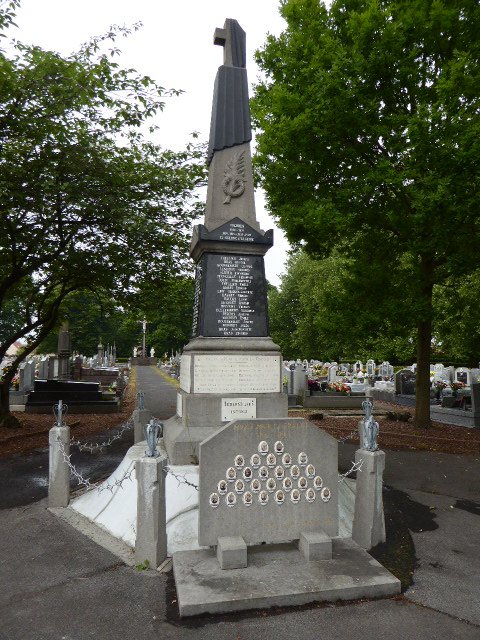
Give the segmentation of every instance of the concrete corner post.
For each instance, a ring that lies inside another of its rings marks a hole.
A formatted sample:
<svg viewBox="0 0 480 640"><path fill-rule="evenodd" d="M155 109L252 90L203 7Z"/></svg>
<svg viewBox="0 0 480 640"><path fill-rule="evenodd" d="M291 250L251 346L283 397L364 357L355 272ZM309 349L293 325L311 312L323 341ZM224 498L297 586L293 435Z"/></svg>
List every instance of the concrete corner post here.
<svg viewBox="0 0 480 640"><path fill-rule="evenodd" d="M49 430L49 472L48 503L49 507L67 507L69 503L70 491L70 469L66 461L62 452L62 448L67 456L70 452L70 428L67 426L60 427L56 426Z"/></svg>
<svg viewBox="0 0 480 640"><path fill-rule="evenodd" d="M361 449L356 451L355 462L359 463L363 460L361 468L357 473L355 507L352 534L352 538L359 546L368 551L376 545L386 540L382 493L383 479L383 472L385 468L385 453L381 451L369 451Z"/></svg>
<svg viewBox="0 0 480 640"><path fill-rule="evenodd" d="M133 411L134 429L134 443L136 444L145 440L145 436L144 429L153 417L151 411L144 409L136 409Z"/></svg>
<svg viewBox="0 0 480 640"><path fill-rule="evenodd" d="M148 561L152 569L156 569L167 556L166 509L165 491L167 458L163 457L152 458L144 457L136 462L137 494L137 524L135 548L135 560L140 563Z"/></svg>

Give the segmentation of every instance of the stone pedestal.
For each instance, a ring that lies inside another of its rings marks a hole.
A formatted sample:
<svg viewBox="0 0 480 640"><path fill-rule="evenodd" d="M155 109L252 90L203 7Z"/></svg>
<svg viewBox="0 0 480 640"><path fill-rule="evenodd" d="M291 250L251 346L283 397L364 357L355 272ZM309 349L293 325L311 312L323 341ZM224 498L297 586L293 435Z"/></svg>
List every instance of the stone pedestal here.
<svg viewBox="0 0 480 640"><path fill-rule="evenodd" d="M302 532L300 536L298 545L301 552L307 561L322 560L332 560L332 538L323 532Z"/></svg>
<svg viewBox="0 0 480 640"><path fill-rule="evenodd" d="M247 546L244 540L241 536L233 536L231 537L219 537L217 543L217 558L221 569L227 570L243 568L247 567Z"/></svg>
<svg viewBox="0 0 480 640"><path fill-rule="evenodd" d="M137 482L137 526L135 546L135 561L141 563L148 561L150 568L155 569L163 562L167 556L166 512L165 491L165 468L168 461L163 457L154 458L144 457L136 462L135 466Z"/></svg>
<svg viewBox="0 0 480 640"><path fill-rule="evenodd" d="M68 457L70 449L70 428L66 426L61 427L53 427L49 432L49 472L48 503L49 507L67 507L69 503L70 489L70 470L62 452L62 449Z"/></svg>
<svg viewBox="0 0 480 640"><path fill-rule="evenodd" d="M386 540L382 493L383 479L383 472L385 468L385 453L381 451L372 452L360 449L356 451L355 462L358 463L363 460L361 468L357 473L356 488L355 508L352 532L352 539L360 546L367 551L378 544Z"/></svg>
<svg viewBox="0 0 480 640"><path fill-rule="evenodd" d="M177 398L177 415L165 423L165 445L172 464L190 464L198 459L198 446L201 441L229 422L236 419L283 418L288 414L287 397L282 391L281 381L282 371L282 361L279 349L270 338L195 338L186 347L181 362L180 387Z"/></svg>

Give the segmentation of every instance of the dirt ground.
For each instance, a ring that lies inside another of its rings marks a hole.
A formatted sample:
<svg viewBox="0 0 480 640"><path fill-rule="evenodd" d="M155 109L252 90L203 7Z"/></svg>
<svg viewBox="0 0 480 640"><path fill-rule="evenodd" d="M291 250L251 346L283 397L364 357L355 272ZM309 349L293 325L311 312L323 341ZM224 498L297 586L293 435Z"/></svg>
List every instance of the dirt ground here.
<svg viewBox="0 0 480 640"><path fill-rule="evenodd" d="M380 429L378 441L380 448L396 450L415 450L476 455L480 455L480 429L471 429L434 422L430 430L418 430L413 426L414 409L392 404L376 403L375 408L380 414L376 416ZM48 432L54 422L53 415L14 413L23 427L16 429L0 428L0 457L6 457L48 446ZM121 412L113 414L66 415L65 423L71 427L72 435L81 439L113 427L119 426L129 418L134 408L136 383L135 376L134 368L126 391ZM298 417L305 416L336 438L347 442L358 443L357 425L360 416L332 416L313 410L290 410L289 415ZM408 422L389 419L381 414L386 411L412 414Z"/></svg>
<svg viewBox="0 0 480 640"><path fill-rule="evenodd" d="M383 415L374 416L379 424L379 431L378 444L381 449L429 451L456 454L480 455L480 428L470 428L434 422L429 430L416 429L413 423L415 413L413 408L387 403L376 403L375 405L375 410L382 413L388 412L396 414L404 414L408 413L412 416L408 422L390 419ZM314 411L310 410L296 413L299 415L304 415L323 429L339 440L354 443L359 443L357 428L360 417L347 417L322 415L318 410ZM297 414L292 411L292 415Z"/></svg>

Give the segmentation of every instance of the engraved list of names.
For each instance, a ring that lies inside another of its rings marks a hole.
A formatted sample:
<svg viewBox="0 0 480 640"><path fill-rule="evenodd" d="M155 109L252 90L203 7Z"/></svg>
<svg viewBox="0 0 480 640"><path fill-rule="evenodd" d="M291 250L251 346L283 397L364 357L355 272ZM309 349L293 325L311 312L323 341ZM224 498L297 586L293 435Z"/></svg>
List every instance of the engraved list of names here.
<svg viewBox="0 0 480 640"><path fill-rule="evenodd" d="M263 256L232 254L205 254L202 259L202 273L204 280L204 301L199 328L201 335L221 337L240 337L263 336L268 335L266 292Z"/></svg>

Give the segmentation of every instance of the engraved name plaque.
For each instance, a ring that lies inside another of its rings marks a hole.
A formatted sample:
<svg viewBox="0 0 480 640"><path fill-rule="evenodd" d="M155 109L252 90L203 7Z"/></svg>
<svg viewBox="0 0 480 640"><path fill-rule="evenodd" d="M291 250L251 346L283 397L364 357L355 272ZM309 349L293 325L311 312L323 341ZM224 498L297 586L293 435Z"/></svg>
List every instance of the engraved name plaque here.
<svg viewBox="0 0 480 640"><path fill-rule="evenodd" d="M280 392L281 373L280 368L280 356L248 355L194 355L194 374L193 393L265 393Z"/></svg>
<svg viewBox="0 0 480 640"><path fill-rule="evenodd" d="M203 255L197 269L196 292L196 302L194 316L194 335L208 337L249 337L268 336L267 303L266 283L262 256L232 254L208 254Z"/></svg>
<svg viewBox="0 0 480 640"><path fill-rule="evenodd" d="M236 419L252 419L256 418L256 398L222 398L221 411L221 418L222 422L229 421Z"/></svg>

